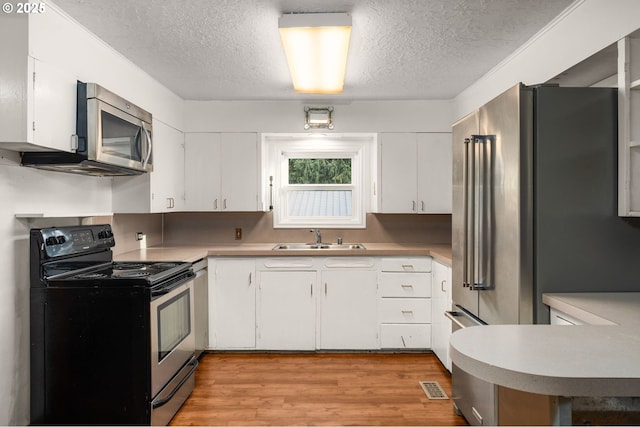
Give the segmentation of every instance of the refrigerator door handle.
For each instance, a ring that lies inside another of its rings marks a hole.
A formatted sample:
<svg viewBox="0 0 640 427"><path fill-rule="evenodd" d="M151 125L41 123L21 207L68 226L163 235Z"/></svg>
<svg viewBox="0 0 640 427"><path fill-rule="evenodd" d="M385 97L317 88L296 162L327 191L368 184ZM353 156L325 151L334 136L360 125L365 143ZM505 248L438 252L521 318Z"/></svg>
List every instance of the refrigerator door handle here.
<svg viewBox="0 0 640 427"><path fill-rule="evenodd" d="M444 315L449 319L455 324L457 329L463 329L468 327L477 326L482 326L487 324L476 317L471 315L462 308L456 305L455 310L449 311L445 311Z"/></svg>
<svg viewBox="0 0 640 427"><path fill-rule="evenodd" d="M472 282L470 286L472 290L486 290L490 288L489 281L490 268L489 263L491 256L491 238L492 232L491 227L492 217L491 213L492 199L492 175L493 171L492 158L493 136L474 136L474 143L475 160L474 189L475 204L474 209L474 231L473 235L474 241L474 261Z"/></svg>
<svg viewBox="0 0 640 427"><path fill-rule="evenodd" d="M491 275L491 261L493 258L493 232L492 227L494 215L493 214L493 178L494 174L493 165L493 150L495 146L495 136L489 135L485 136L483 170L484 180L484 200L483 229L483 254L482 263L481 290L487 290L492 288Z"/></svg>
<svg viewBox="0 0 640 427"><path fill-rule="evenodd" d="M484 258L484 254L482 250L482 245L483 237L482 232L484 216L484 202L483 198L484 184L483 174L484 170L483 165L483 158L484 138L481 136L475 136L473 149L474 153L474 184L473 188L474 196L474 215L473 242L474 262L471 289L475 290L480 288L481 280L481 265Z"/></svg>
<svg viewBox="0 0 640 427"><path fill-rule="evenodd" d="M463 179L463 225L464 229L463 234L463 266L463 286L471 288L473 281L473 272L474 268L473 249L474 242L471 238L473 235L474 213L474 202L473 200L474 194L472 190L474 186L473 182L475 161L474 145L475 135L464 139Z"/></svg>

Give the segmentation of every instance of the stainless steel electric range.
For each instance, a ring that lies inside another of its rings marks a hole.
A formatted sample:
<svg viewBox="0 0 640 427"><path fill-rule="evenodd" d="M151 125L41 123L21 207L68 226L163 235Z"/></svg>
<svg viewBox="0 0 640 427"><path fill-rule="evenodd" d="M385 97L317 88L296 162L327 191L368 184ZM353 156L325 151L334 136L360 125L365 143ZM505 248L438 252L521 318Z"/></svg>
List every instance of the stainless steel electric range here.
<svg viewBox="0 0 640 427"><path fill-rule="evenodd" d="M113 262L111 248L116 244L110 225L85 226L32 229L30 236L31 314L31 424L167 425L193 389L197 361L195 357L193 276L190 263Z"/></svg>

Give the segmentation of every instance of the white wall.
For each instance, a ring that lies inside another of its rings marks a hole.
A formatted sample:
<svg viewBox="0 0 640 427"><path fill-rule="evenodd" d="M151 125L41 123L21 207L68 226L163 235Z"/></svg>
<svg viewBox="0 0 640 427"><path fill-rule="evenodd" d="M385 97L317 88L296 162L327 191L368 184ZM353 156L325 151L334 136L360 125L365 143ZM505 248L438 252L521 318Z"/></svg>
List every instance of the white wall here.
<svg viewBox="0 0 640 427"><path fill-rule="evenodd" d="M453 115L455 120L460 119L507 89L521 82L527 85L541 84L547 81L622 38L640 28L640 0L578 0L561 15L526 43L512 55L458 95L455 99Z"/></svg>
<svg viewBox="0 0 640 427"><path fill-rule="evenodd" d="M15 213L30 213L47 211L56 214L66 209L70 212L109 212L111 208L110 179L85 177L80 180L67 174L34 170L5 162L0 162L0 242L0 349L0 376L2 383L0 390L0 425L27 425L29 420L29 233L31 227L78 224L78 219L15 219Z"/></svg>
<svg viewBox="0 0 640 427"><path fill-rule="evenodd" d="M285 132L304 132L304 106L326 106L330 105L334 107L333 118L336 133L357 132L451 132L452 116L452 101L432 100L423 101L362 101L345 104L324 104L316 105L293 101L185 101L185 132L267 132L272 133Z"/></svg>

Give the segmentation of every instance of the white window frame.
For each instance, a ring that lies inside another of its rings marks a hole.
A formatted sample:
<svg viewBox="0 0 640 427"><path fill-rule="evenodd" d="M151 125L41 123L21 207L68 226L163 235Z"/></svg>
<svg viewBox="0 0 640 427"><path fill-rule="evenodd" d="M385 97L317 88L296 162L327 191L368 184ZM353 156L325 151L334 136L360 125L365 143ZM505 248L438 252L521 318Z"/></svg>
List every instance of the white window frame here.
<svg viewBox="0 0 640 427"><path fill-rule="evenodd" d="M273 206L273 228L366 228L366 213L370 206L369 197L371 190L371 156L376 143L376 134L263 134L263 182L267 183L267 189L263 194L264 206ZM351 216L332 217L326 216L288 216L288 192L298 190L331 190L342 189L352 191L352 209ZM302 185L298 184L288 184L288 167L290 158L351 158L351 184Z"/></svg>

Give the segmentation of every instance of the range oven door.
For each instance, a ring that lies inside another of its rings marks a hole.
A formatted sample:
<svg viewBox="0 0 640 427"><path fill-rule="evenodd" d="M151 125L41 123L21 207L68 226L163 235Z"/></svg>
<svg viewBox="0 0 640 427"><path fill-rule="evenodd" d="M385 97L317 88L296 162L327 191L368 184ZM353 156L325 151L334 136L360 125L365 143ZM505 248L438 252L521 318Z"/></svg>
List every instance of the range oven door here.
<svg viewBox="0 0 640 427"><path fill-rule="evenodd" d="M171 283L169 291L157 297L152 297L150 314L151 334L151 394L154 398L193 357L195 352L194 311L193 275L187 281L177 285Z"/></svg>

